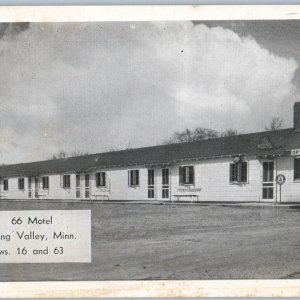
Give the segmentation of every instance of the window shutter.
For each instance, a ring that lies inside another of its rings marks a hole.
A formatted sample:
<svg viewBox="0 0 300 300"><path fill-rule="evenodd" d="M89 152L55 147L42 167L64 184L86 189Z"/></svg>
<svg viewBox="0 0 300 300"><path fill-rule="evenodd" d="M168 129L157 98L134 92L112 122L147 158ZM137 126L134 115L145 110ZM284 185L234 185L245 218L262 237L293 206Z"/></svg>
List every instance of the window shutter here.
<svg viewBox="0 0 300 300"><path fill-rule="evenodd" d="M103 186L106 187L106 174L104 171L103 176Z"/></svg>
<svg viewBox="0 0 300 300"><path fill-rule="evenodd" d="M189 168L189 184L194 184L194 167L192 166L190 167Z"/></svg>
<svg viewBox="0 0 300 300"><path fill-rule="evenodd" d="M241 165L241 182L247 182L247 162L242 162Z"/></svg>
<svg viewBox="0 0 300 300"><path fill-rule="evenodd" d="M300 158L295 158L294 161L294 180L300 179Z"/></svg>
<svg viewBox="0 0 300 300"><path fill-rule="evenodd" d="M60 175L60 187L63 188L63 175Z"/></svg>
<svg viewBox="0 0 300 300"><path fill-rule="evenodd" d="M187 167L183 167L183 183L186 184L187 184Z"/></svg>
<svg viewBox="0 0 300 300"><path fill-rule="evenodd" d="M137 170L136 173L136 185L139 185L139 170Z"/></svg>
<svg viewBox="0 0 300 300"><path fill-rule="evenodd" d="M130 171L128 171L128 186L130 186Z"/></svg>
<svg viewBox="0 0 300 300"><path fill-rule="evenodd" d="M183 167L179 167L179 184L181 185L185 182L183 180L184 176L183 172L184 168Z"/></svg>
<svg viewBox="0 0 300 300"><path fill-rule="evenodd" d="M233 163L231 163L230 166L230 182L234 182L235 180L235 171L234 173L235 168L235 164Z"/></svg>
<svg viewBox="0 0 300 300"><path fill-rule="evenodd" d="M98 183L97 178L98 180L97 176L98 178L98 174L96 171L95 176L95 186L98 187Z"/></svg>

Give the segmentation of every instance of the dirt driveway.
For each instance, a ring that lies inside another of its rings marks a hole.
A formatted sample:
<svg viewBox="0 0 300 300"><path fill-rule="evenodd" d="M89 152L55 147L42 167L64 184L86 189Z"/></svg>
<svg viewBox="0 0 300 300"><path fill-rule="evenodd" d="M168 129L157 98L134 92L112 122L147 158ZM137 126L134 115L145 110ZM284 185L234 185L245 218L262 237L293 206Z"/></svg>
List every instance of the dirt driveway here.
<svg viewBox="0 0 300 300"><path fill-rule="evenodd" d="M31 209L92 209L92 264L1 264L0 273L0 281L55 280L121 280L136 279L145 280L150 279L256 279L298 277L300 270L300 210L288 208L242 207L158 205L127 204L71 203L14 202L0 202L0 210Z"/></svg>

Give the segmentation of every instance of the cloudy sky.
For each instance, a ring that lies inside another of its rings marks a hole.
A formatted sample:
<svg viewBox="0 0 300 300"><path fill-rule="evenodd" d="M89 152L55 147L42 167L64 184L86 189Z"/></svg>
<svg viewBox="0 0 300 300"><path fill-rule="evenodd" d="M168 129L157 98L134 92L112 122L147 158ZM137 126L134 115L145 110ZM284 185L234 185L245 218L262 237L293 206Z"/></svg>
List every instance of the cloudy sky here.
<svg viewBox="0 0 300 300"><path fill-rule="evenodd" d="M300 21L275 21L195 22L174 22L60 23L0 24L0 95L1 99L0 122L0 163L13 163L46 159L61 149L68 151L85 151L92 153L130 147L136 147L160 144L174 132L188 128L205 127L221 131L232 128L242 132L262 131L273 116L283 117L285 127L292 127L292 104L299 99L300 77Z"/></svg>

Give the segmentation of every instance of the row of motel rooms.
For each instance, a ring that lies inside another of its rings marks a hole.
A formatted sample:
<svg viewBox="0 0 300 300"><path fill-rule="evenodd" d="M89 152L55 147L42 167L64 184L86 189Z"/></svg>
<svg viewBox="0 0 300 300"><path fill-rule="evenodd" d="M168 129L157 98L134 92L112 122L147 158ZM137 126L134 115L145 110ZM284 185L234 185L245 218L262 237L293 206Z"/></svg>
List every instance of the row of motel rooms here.
<svg viewBox="0 0 300 300"><path fill-rule="evenodd" d="M1 180L1 184L2 198L9 198L10 184L12 190L16 191L16 185L19 192L15 198L32 198L51 199L52 194L50 193L51 187L55 193L59 192L57 186L57 177L59 177L59 189L67 193L70 197L62 194L55 198L73 198L85 200L100 199L111 199L110 192L108 172L99 171L94 174L94 180L91 180L91 174L74 174L50 175L38 177L20 178L6 178ZM170 168L164 168L160 169L147 169L147 180L140 184L140 180L141 174L145 174L140 169L128 170L128 189L133 188L134 190L143 188L142 186L147 187L146 193L146 199L158 199L166 200L171 198L170 183L171 179ZM200 165L179 166L179 179L177 192L181 186L182 190L174 195L175 199L186 200L202 199L201 194L201 188L197 188L195 177L195 168L201 167L201 163ZM232 188L228 191L230 199L230 190L232 191L232 196L237 197L234 194L234 185L244 189L246 185L250 185L248 167L250 161L245 161L240 163L228 163L229 175L228 186ZM265 199L269 199L274 200L275 172L273 160L262 161L262 196L256 200ZM293 183L300 179L300 158L294 158L294 174ZM246 200L252 195L246 195L242 192L238 196L240 200ZM161 180L160 191L156 189L158 179ZM145 196L140 198L133 198L144 200ZM121 197L112 200L122 200ZM53 185L51 186L51 179L53 179ZM213 200L206 197L207 201ZM157 176L160 171L161 176Z"/></svg>
<svg viewBox="0 0 300 300"><path fill-rule="evenodd" d="M26 164L8 165L0 167L0 186L2 199L50 199L99 200L158 200L241 201L270 201L295 202L300 201L300 103L296 102L294 106L294 124L293 128L239 135L231 137L219 138L190 143L167 145L96 154L53 161L46 161ZM283 174L286 180L281 187L282 198L278 199L280 187L276 180L278 174ZM86 161L86 170L73 170L70 166L81 161ZM54 170L51 165L60 163L61 167L59 172ZM107 164L108 158L112 161L118 160L119 165ZM34 172L29 169L32 164ZM93 159L97 157L93 166ZM45 172L45 165L49 174Z"/></svg>

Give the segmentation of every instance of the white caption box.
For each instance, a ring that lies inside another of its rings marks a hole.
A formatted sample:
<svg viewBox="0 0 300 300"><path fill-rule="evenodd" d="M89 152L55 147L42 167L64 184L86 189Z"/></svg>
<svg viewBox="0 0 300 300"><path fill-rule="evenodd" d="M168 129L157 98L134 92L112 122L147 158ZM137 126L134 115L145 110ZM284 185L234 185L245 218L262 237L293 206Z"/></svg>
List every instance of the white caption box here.
<svg viewBox="0 0 300 300"><path fill-rule="evenodd" d="M69 262L76 263L91 263L91 210L39 210L35 211L29 210L27 211L0 211L0 263L65 263Z"/></svg>

